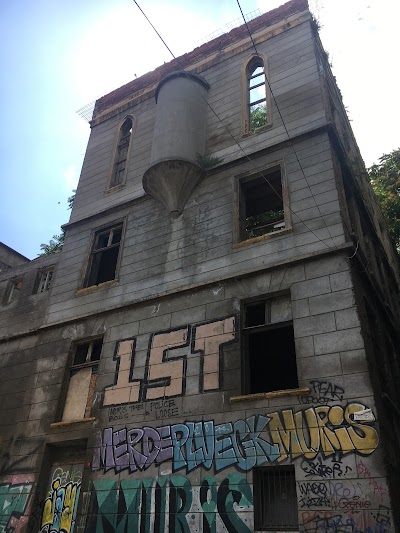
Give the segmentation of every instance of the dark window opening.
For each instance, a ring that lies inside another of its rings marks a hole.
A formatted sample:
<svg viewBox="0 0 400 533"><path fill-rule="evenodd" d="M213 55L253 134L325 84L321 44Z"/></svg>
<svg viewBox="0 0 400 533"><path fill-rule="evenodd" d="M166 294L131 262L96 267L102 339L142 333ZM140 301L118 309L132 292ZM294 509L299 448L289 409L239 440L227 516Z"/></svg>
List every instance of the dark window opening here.
<svg viewBox="0 0 400 533"><path fill-rule="evenodd" d="M254 131L259 128L267 124L268 120L267 112L266 87L266 79L265 75L264 64L261 58L255 57L247 66L248 114L248 118L250 126L250 131Z"/></svg>
<svg viewBox="0 0 400 533"><path fill-rule="evenodd" d="M127 164L127 160L129 148L132 132L132 119L128 117L123 124L120 129L119 140L118 142L116 155L110 186L110 188L114 187L123 183L126 168Z"/></svg>
<svg viewBox="0 0 400 533"><path fill-rule="evenodd" d="M90 265L89 272L87 278L86 286L98 285L98 284L115 279L122 234L122 225L96 233Z"/></svg>
<svg viewBox="0 0 400 533"><path fill-rule="evenodd" d="M280 168L266 174L265 177L261 176L240 182L240 239L244 240L266 234L285 228L284 209L282 191L282 180Z"/></svg>
<svg viewBox="0 0 400 533"><path fill-rule="evenodd" d="M73 363L70 369L68 388L62 418L63 422L78 420L90 417L94 397L98 368L98 362L100 358L103 342L101 338L76 345Z"/></svg>
<svg viewBox="0 0 400 533"><path fill-rule="evenodd" d="M298 381L294 335L291 317L290 297L288 296L247 304L244 311L244 322L245 326L243 330L245 355L244 368L244 393L251 394L298 388Z"/></svg>
<svg viewBox="0 0 400 533"><path fill-rule="evenodd" d="M297 496L296 491L295 472L294 465L286 466L258 468L253 469L254 514L255 524L255 531L271 530L278 531L299 530Z"/></svg>

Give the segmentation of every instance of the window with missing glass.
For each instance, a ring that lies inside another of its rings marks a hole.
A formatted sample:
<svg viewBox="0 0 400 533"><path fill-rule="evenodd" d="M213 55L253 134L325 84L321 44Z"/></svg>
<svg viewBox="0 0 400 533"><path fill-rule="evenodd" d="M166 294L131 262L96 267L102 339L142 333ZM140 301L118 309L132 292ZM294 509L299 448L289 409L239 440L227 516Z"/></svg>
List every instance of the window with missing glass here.
<svg viewBox="0 0 400 533"><path fill-rule="evenodd" d="M99 230L95 233L93 246L89 261L88 269L85 281L85 287L96 285L109 281L114 280L116 277L121 244L123 225L121 223L114 226Z"/></svg>
<svg viewBox="0 0 400 533"><path fill-rule="evenodd" d="M293 465L286 466L273 466L253 469L253 476L254 512L254 519L255 531L294 531L299 530L298 509L296 489L295 470Z"/></svg>
<svg viewBox="0 0 400 533"><path fill-rule="evenodd" d="M102 337L77 344L74 349L73 360L69 372L68 384L63 412L61 422L70 422L84 419L90 417L94 396L98 367L103 343Z"/></svg>
<svg viewBox="0 0 400 533"><path fill-rule="evenodd" d="M239 213L239 231L238 240L243 241L285 229L289 226L289 215L288 202L283 200L287 197L286 187L284 183L281 166L269 168L260 174L247 176L239 180L238 185Z"/></svg>
<svg viewBox="0 0 400 533"><path fill-rule="evenodd" d="M52 284L54 269L53 267L40 271L37 276L33 291L33 294L40 294L50 290Z"/></svg>
<svg viewBox="0 0 400 533"><path fill-rule="evenodd" d="M246 133L255 132L269 123L269 108L267 84L265 61L259 56L254 56L249 60L245 66L244 73L245 78L244 83L245 88L244 131Z"/></svg>
<svg viewBox="0 0 400 533"><path fill-rule="evenodd" d="M116 149L114 164L113 165L111 178L109 187L112 188L122 184L125 180L129 156L133 125L133 121L131 117L127 117L121 126L118 133L118 141Z"/></svg>
<svg viewBox="0 0 400 533"><path fill-rule="evenodd" d="M22 289L23 283L23 278L21 277L17 277L9 281L7 288L4 295L2 305L6 305L17 300L18 299Z"/></svg>
<svg viewBox="0 0 400 533"><path fill-rule="evenodd" d="M286 293L278 296L249 302L243 305L242 318L244 326L242 330L243 350L243 394L252 394L299 388L298 379L290 294Z"/></svg>

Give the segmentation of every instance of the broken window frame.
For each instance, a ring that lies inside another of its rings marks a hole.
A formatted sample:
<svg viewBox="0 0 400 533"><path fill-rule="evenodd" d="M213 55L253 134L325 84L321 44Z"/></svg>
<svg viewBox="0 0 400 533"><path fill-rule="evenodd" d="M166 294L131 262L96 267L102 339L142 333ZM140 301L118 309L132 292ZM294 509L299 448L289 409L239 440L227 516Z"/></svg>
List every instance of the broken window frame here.
<svg viewBox="0 0 400 533"><path fill-rule="evenodd" d="M296 490L295 465L281 465L275 466L257 467L253 469L254 520L254 529L256 532L263 531L299 531L298 507L298 503Z"/></svg>
<svg viewBox="0 0 400 533"><path fill-rule="evenodd" d="M247 173L239 176L237 176L235 188L235 201L237 208L237 220L235 223L235 242L251 242L255 239L265 238L271 235L277 234L283 231L291 229L291 217L287 184L286 173L282 162L268 167L256 174ZM260 199L264 197L267 204L267 209L259 213L251 214L254 209L257 210L256 206L249 204L248 194L252 187L258 181L261 193L254 195L258 204L260 203ZM274 219L273 213L278 214ZM278 172L280 180L277 180ZM268 209L269 202L271 209ZM278 204L278 208L274 208Z"/></svg>
<svg viewBox="0 0 400 533"><path fill-rule="evenodd" d="M124 184L126 177L131 148L134 123L134 117L127 115L118 129L118 135L114 153L110 179L108 189L111 190L121 186Z"/></svg>
<svg viewBox="0 0 400 533"><path fill-rule="evenodd" d="M242 303L242 385L242 394L247 395L267 393L285 390L293 390L299 388L297 365L290 294L286 291L280 291L266 297L256 297ZM265 359L261 367L274 363L275 368L279 370L275 379L272 371L264 372L256 362L257 352L251 353L251 337L261 334L269 334L274 342L280 330L285 330L283 339L287 344L287 348L290 349L288 354L279 354L279 359L274 359L274 354L267 351L264 355ZM289 312L286 319L278 321L273 319L271 311L273 304L278 304L289 300ZM264 304L263 322L252 326L248 321L250 308L257 306L261 309ZM259 390L257 381L261 376L265 385L264 390ZM273 386L278 382L281 386ZM268 382L266 376L270 376Z"/></svg>
<svg viewBox="0 0 400 533"><path fill-rule="evenodd" d="M54 273L54 266L49 268L45 269L39 271L36 282L34 287L33 294L40 294L50 290L52 284Z"/></svg>
<svg viewBox="0 0 400 533"><path fill-rule="evenodd" d="M84 288L100 285L107 282L116 280L120 262L124 227L124 223L121 221L112 225L100 228L94 232L92 246L85 279ZM112 269L114 272L113 277L109 277L108 279L102 279L101 274L101 267L102 259L109 251L117 249L117 255L112 261L116 263ZM105 246L99 246L99 240L108 233L107 241ZM119 242L113 242L114 236L117 232L120 232Z"/></svg>
<svg viewBox="0 0 400 533"><path fill-rule="evenodd" d="M11 279L6 290L3 300L3 305L6 305L11 303L17 300L20 294L22 288L23 282L23 278L22 276L18 276L18 277Z"/></svg>
<svg viewBox="0 0 400 533"><path fill-rule="evenodd" d="M73 357L71 365L69 366L65 389L63 397L64 397L60 419L61 422L72 422L79 420L90 418L93 404L97 376L103 345L103 337L98 337L74 344L73 349ZM76 419L68 419L67 403L69 396L73 394L71 387L71 378L80 371L88 368L91 369L91 373L87 393L84 413L82 418ZM84 362L76 359L82 356L82 349L86 350L86 354L84 354Z"/></svg>

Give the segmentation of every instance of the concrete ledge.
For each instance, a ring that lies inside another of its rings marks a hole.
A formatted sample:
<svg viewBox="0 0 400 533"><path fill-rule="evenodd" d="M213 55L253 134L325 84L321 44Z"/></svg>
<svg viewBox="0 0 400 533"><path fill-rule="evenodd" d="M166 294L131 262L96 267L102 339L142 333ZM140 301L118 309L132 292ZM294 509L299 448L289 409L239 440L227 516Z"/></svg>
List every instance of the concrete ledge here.
<svg viewBox="0 0 400 533"><path fill-rule="evenodd" d="M99 290L103 288L107 288L115 285L119 283L119 279L113 279L115 280L111 280L94 285L89 286L89 287L78 289L76 293L76 296L80 296L92 293L93 292Z"/></svg>
<svg viewBox="0 0 400 533"><path fill-rule="evenodd" d="M311 392L311 388L305 387L307 388L288 389L269 392L261 393L250 394L248 395L234 396L230 398L230 402L248 401L264 399L269 399L278 397L291 396L307 395Z"/></svg>
<svg viewBox="0 0 400 533"><path fill-rule="evenodd" d="M80 419L71 421L63 422L59 422L51 423L50 426L52 428L66 427L77 424L94 422L96 419L96 417L90 417L88 418Z"/></svg>
<svg viewBox="0 0 400 533"><path fill-rule="evenodd" d="M234 248L238 248L252 244L258 242L270 239L271 238L287 234L291 232L293 228L291 226L286 228L255 237L234 243L233 243L232 247Z"/></svg>

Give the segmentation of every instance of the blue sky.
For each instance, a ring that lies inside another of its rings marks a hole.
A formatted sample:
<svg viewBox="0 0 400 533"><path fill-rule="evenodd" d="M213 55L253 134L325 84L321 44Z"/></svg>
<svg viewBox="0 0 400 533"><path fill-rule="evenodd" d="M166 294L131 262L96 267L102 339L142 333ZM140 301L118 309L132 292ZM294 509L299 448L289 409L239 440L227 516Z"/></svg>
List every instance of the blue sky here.
<svg viewBox="0 0 400 533"><path fill-rule="evenodd" d="M132 0L15 0L0 3L0 64L2 69L0 143L0 240L30 258L36 257L40 250L40 244L49 240L68 219L67 200L77 183L90 130L88 124L75 111L96 98L171 59L167 51L144 19ZM398 101L399 76L397 66L397 23L400 13L400 3L395 0L309 0L310 5L322 24L321 39L332 60L334 72L343 95L361 151L368 166L383 154L400 146L398 127L400 116ZM227 24L241 16L235 0L140 0L139 4L153 22L175 54L181 54L208 40L215 30L227 31ZM248 14L258 8L263 13L285 2L278 0L241 0L243 11Z"/></svg>

